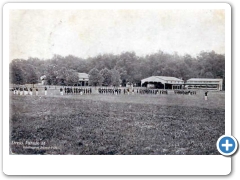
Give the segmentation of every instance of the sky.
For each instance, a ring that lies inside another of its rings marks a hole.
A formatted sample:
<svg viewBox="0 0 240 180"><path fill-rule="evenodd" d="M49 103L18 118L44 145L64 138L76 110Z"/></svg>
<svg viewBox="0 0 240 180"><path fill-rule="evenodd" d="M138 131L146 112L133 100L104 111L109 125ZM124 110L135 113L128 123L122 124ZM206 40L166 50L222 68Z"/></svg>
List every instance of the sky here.
<svg viewBox="0 0 240 180"><path fill-rule="evenodd" d="M10 23L9 31L10 51L10 61L17 58L26 59L30 57L35 57L41 59L47 59L52 58L54 54L65 56L72 55L83 58L92 57L101 54L108 53L119 54L126 51L134 51L138 56L142 56L160 51L161 50L167 53L172 53L177 52L181 55L188 54L195 56L202 51L213 51L223 54L225 53L225 15L224 10L195 10L191 9L181 10L174 9L170 10L119 10L114 10L11 10L9 15Z"/></svg>

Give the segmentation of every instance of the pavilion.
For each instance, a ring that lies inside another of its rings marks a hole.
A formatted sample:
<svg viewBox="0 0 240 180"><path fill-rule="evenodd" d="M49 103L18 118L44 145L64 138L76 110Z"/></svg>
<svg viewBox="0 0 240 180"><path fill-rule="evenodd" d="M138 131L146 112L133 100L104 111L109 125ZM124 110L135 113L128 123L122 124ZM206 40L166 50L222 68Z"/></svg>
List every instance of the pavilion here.
<svg viewBox="0 0 240 180"><path fill-rule="evenodd" d="M187 80L185 84L185 85L188 89L195 88L208 89L217 90L221 91L223 88L223 79L218 79L202 78L192 78L188 80Z"/></svg>
<svg viewBox="0 0 240 180"><path fill-rule="evenodd" d="M152 88L165 89L182 89L184 86L184 81L181 79L175 77L161 76L152 76L141 80L141 86L146 87Z"/></svg>

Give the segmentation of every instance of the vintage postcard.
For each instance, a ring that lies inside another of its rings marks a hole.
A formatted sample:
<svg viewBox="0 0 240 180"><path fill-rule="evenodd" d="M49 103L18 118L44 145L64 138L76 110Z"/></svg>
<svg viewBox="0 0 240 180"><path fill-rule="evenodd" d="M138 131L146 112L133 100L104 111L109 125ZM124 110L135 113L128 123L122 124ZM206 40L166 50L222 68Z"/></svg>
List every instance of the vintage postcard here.
<svg viewBox="0 0 240 180"><path fill-rule="evenodd" d="M7 90L8 106L8 119L4 119L8 125L8 157L28 157L25 155L40 155L44 158L51 158L55 155L60 158L75 158L80 159L84 162L94 158L109 161L128 157L120 155L136 155L129 158L140 159L142 154L149 162L162 157L165 161L176 157L190 162L191 155L198 155L198 161L202 158L213 159L209 165L222 161L229 165L232 161L223 157L216 145L219 137L227 134L231 135L231 99L226 100L231 94L231 47L227 46L231 43L231 10L229 4L181 4L141 3L106 3L98 4L94 3L70 4L10 4L4 7L4 20L8 30L4 32L6 47L4 62L8 71L8 84L3 88ZM227 143L223 145L227 151L234 147ZM227 169L223 172L213 170L217 174L228 173ZM153 174L157 174L157 170L152 168ZM208 164L202 171L207 170ZM139 171L131 171L135 174Z"/></svg>

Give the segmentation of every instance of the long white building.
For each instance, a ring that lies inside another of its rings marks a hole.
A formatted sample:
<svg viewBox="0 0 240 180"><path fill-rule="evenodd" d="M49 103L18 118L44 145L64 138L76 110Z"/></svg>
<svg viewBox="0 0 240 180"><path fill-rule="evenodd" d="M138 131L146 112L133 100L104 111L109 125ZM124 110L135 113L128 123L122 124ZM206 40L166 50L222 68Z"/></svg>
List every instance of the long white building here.
<svg viewBox="0 0 240 180"><path fill-rule="evenodd" d="M222 90L223 86L223 79L217 79L201 78L192 78L188 80L187 80L185 84L185 87L190 88L188 89L194 88L209 89L218 90Z"/></svg>

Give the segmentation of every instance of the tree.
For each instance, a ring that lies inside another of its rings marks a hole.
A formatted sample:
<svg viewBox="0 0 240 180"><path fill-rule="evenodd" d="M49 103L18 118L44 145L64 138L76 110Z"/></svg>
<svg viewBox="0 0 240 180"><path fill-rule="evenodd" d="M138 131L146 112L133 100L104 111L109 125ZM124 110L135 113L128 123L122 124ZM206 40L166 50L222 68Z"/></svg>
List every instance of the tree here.
<svg viewBox="0 0 240 180"><path fill-rule="evenodd" d="M93 86L102 85L103 79L103 77L102 76L96 68L94 68L90 70L89 73L89 84Z"/></svg>
<svg viewBox="0 0 240 180"><path fill-rule="evenodd" d="M66 75L66 83L69 85L73 85L77 84L79 79L78 74L75 70L69 69L71 70L67 70Z"/></svg>
<svg viewBox="0 0 240 180"><path fill-rule="evenodd" d="M57 83L57 69L58 69L55 64L50 64L46 69L44 75L46 75L46 81L48 85L56 85Z"/></svg>
<svg viewBox="0 0 240 180"><path fill-rule="evenodd" d="M24 73L22 69L18 60L13 60L10 65L10 81L12 84L16 84L21 85L19 84L24 84Z"/></svg>
<svg viewBox="0 0 240 180"><path fill-rule="evenodd" d="M111 79L113 87L114 86L119 86L121 84L120 73L115 69L113 69L112 72L112 79Z"/></svg>
<svg viewBox="0 0 240 180"><path fill-rule="evenodd" d="M122 86L126 86L126 84L128 80L128 75L126 70L120 67L117 68L116 66L115 69L119 72L120 76L121 81L122 79L122 84L121 82Z"/></svg>
<svg viewBox="0 0 240 180"><path fill-rule="evenodd" d="M109 69L105 68L101 70L100 73L101 74L103 78L103 82L101 83L105 86L107 86L111 85L112 81L112 73Z"/></svg>
<svg viewBox="0 0 240 180"><path fill-rule="evenodd" d="M56 76L57 80L57 84L62 85L67 85L67 83L66 79L68 74L68 72L67 68L63 67L57 71L57 78Z"/></svg>
<svg viewBox="0 0 240 180"><path fill-rule="evenodd" d="M213 74L211 73L213 72L206 72L205 74L205 78L214 78Z"/></svg>
<svg viewBox="0 0 240 180"><path fill-rule="evenodd" d="M35 83L36 84L38 81L38 77L35 70L33 66L29 65L27 73L27 78L26 76L27 80L27 83L33 84L33 88Z"/></svg>
<svg viewBox="0 0 240 180"><path fill-rule="evenodd" d="M124 87L127 81L138 85L141 79L151 76L172 76L186 80L190 78L222 78L225 84L225 54L218 54L213 51L208 52L204 51L199 53L195 58L187 54L182 56L176 53L171 54L160 51L148 55L139 57L133 52L124 52L118 55L110 54L102 54L97 56L84 59L70 55L65 57L57 55L50 59L42 60L37 58L19 59L12 60L10 64L10 82L16 84L35 83L38 78L44 75L46 75L47 84L56 84L63 85L67 83L66 79L68 70L73 70L76 72L89 72L94 69L99 71L91 73L93 73L90 79L90 84L97 85L108 85L113 84L118 85L119 79ZM68 79L68 83L73 83L76 79L76 74L74 78L69 78L73 76L70 72L71 75ZM109 78L110 76L109 71L115 73L114 77ZM119 71L120 78L116 77L118 74L115 70ZM111 83L113 79L115 83Z"/></svg>

